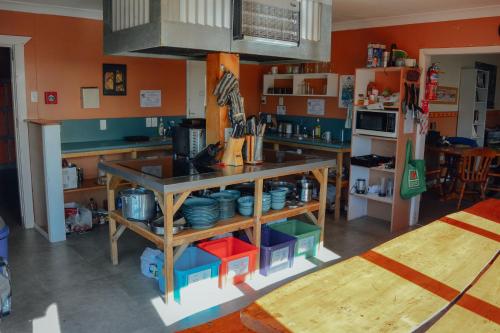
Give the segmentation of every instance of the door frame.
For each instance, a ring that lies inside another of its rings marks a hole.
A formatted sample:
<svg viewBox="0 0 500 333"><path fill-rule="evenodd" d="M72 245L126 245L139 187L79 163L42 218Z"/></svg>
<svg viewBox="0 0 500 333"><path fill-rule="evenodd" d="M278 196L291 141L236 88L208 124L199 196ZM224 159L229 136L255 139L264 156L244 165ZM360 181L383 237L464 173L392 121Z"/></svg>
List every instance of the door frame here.
<svg viewBox="0 0 500 333"><path fill-rule="evenodd" d="M425 98L425 92L426 70L431 64L431 57L438 55L463 55L500 53L500 45L494 45L492 46L460 47L450 48L426 48L420 49L419 56L419 62L422 72L420 83L420 101ZM417 129L416 138L415 159L424 159L426 135L420 135L420 128ZM413 225L418 223L420 203L421 195L412 198L410 217L410 224Z"/></svg>
<svg viewBox="0 0 500 333"><path fill-rule="evenodd" d="M28 117L26 93L25 66L24 48L26 44L32 37L19 36L0 35L0 47L7 47L11 49L11 73L13 100L13 107L15 131L16 160L18 175L18 179L20 202L22 223L25 228L34 228L34 223L33 198L32 191L31 168L29 151L28 128L27 121Z"/></svg>

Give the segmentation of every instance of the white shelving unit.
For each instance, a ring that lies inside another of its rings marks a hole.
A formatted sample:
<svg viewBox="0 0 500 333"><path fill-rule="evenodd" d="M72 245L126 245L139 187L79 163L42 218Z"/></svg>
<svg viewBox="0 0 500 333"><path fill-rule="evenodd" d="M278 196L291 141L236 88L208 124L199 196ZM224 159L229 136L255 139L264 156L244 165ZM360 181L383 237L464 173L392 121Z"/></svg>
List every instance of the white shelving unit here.
<svg viewBox="0 0 500 333"><path fill-rule="evenodd" d="M307 73L305 74L265 74L263 77L263 95L270 96L291 96L324 97L338 97L338 74L332 73ZM305 94L302 88L305 82L310 81L314 82L316 80L326 80L326 91L311 93L313 94ZM269 88L275 88L277 80L287 80L291 81L289 85L292 89L292 94L287 94L282 93L280 94L269 93Z"/></svg>
<svg viewBox="0 0 500 333"><path fill-rule="evenodd" d="M351 164L350 171L350 186L356 183L356 179L365 179L367 186L379 185L382 178L393 180L393 197L382 197L375 193L359 194L350 192L348 210L348 221L367 216L376 218L389 222L391 231L404 230L409 226L410 217L410 200L403 200L399 193L403 171L406 149L406 141L411 138L415 145L415 126L409 133L405 133L405 122L403 113L398 106L397 136L393 138L371 135L353 134L351 142L351 156L358 156L373 154L384 156L395 156L395 169L387 169L380 167L364 167ZM390 88L394 91L402 91L404 86L408 69L391 67L393 68L364 68L356 70L355 95L366 94L367 87L370 82L374 82L378 89ZM355 107L354 118L357 111L366 107ZM355 118L352 125L355 126Z"/></svg>
<svg viewBox="0 0 500 333"><path fill-rule="evenodd" d="M478 146L484 146L484 141L488 92L489 72L476 69L461 69L461 77L459 97L459 106L457 130L457 136L464 137L476 140Z"/></svg>

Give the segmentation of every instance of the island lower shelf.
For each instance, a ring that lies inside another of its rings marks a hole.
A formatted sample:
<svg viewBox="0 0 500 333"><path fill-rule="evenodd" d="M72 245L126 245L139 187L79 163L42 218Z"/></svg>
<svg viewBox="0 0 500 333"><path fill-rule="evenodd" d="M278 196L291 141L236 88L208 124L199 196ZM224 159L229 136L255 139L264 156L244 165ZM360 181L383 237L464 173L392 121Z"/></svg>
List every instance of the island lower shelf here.
<svg viewBox="0 0 500 333"><path fill-rule="evenodd" d="M219 221L213 228L201 230L189 229L183 231L173 236L173 242L172 246L178 246L187 244L212 237L217 235L246 229L254 226L254 216L247 217L247 216L236 215L229 219ZM307 203L302 206L293 208L286 208L279 210L271 210L263 214L260 218L261 224L299 215L309 212L313 212L318 210L320 206L319 201L314 201ZM160 248L164 248L164 237L156 234L142 227L136 222L131 221L124 218L120 211L114 211L110 213L110 217L118 223L135 232L153 243Z"/></svg>

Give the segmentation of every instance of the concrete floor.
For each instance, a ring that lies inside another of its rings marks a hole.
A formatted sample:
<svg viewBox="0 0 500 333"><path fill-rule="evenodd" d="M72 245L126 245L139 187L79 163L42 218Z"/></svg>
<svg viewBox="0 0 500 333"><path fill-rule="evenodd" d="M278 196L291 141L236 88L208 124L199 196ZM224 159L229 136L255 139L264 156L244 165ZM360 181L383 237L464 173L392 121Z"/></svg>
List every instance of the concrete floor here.
<svg viewBox="0 0 500 333"><path fill-rule="evenodd" d="M69 236L68 241L57 244L50 244L35 230L24 230L16 225L16 217L0 210L0 212L12 227L9 243L13 291L13 312L0 323L0 332L57 332L58 328L62 332L158 332L173 331L189 327L235 311L247 305L257 298L284 283L279 283L212 309L207 310L166 328L151 300L160 296L156 281L143 277L140 272L139 258L144 247L152 245L132 232L125 232L119 243L120 264L116 267L110 264L107 226L101 226L86 234ZM328 213L325 233L325 246L345 259L363 252L396 236L390 233L388 223L366 218L347 223L344 219L338 222L333 222L332 216ZM435 209L424 209L425 213L424 221L433 220L448 212L443 205L436 206L431 199L429 205ZM49 318L57 324L49 327Z"/></svg>

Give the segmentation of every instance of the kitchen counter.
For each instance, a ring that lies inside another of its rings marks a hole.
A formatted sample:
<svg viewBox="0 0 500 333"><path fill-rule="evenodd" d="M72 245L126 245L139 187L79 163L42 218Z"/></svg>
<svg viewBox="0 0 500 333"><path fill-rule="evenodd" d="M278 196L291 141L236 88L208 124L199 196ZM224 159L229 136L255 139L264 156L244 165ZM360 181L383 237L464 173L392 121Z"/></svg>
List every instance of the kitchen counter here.
<svg viewBox="0 0 500 333"><path fill-rule="evenodd" d="M149 141L139 142L133 142L122 140L116 140L94 141L83 142L61 143L61 150L62 156L66 158L71 157L77 157L103 155L113 153L131 153L139 151L145 151L160 148L170 148L172 144L171 138L152 137Z"/></svg>
<svg viewBox="0 0 500 333"><path fill-rule="evenodd" d="M153 190L164 193L181 193L188 190L215 187L246 182L259 178L269 178L309 171L314 169L329 168L335 164L334 159L329 159L308 155L301 155L270 150L264 150L264 157L265 163L258 165L244 165L239 167L214 165L199 172L190 168L193 174L177 176L176 173L182 169L187 172L189 167L175 167L175 161L172 156L159 157L152 159L135 159L120 161L108 161L99 163L99 167L108 173L117 176L130 182L136 183Z"/></svg>
<svg viewBox="0 0 500 333"><path fill-rule="evenodd" d="M265 137L265 141L270 142L274 141L279 142L285 144L292 144L296 145L297 144L302 145L311 146L311 149L316 149L315 147L327 148L331 149L340 150L346 150L346 151L350 150L350 142L343 142L334 140L330 142L328 142L322 139L307 138L299 137L291 136L293 137L288 137L276 134L267 134Z"/></svg>

